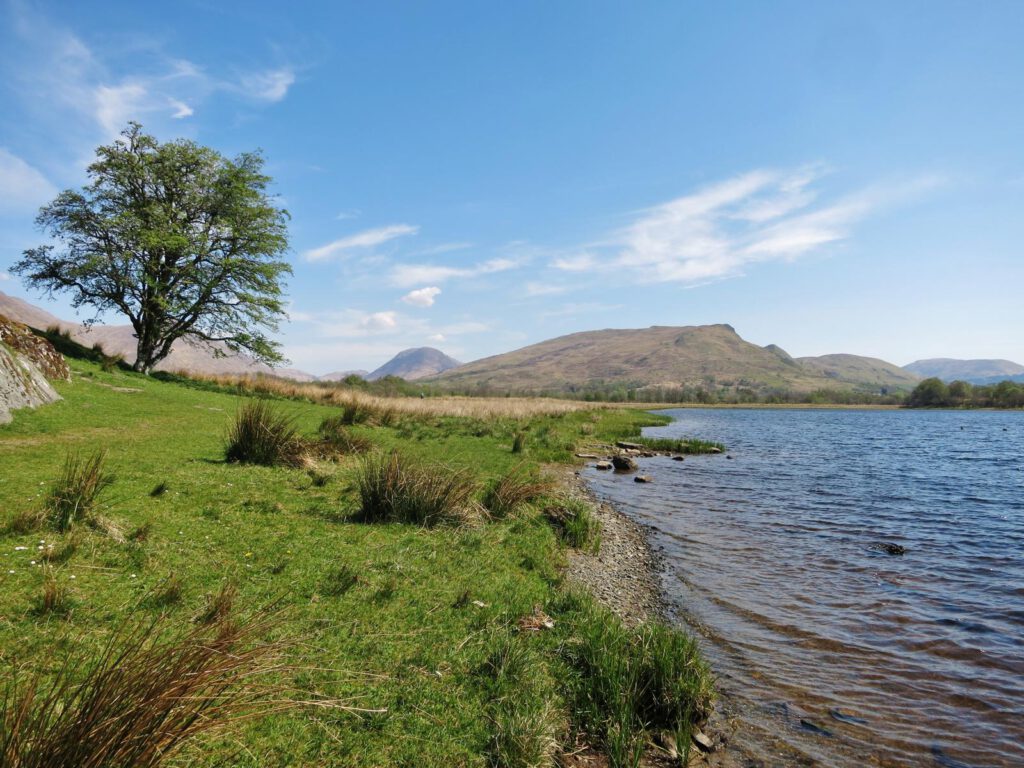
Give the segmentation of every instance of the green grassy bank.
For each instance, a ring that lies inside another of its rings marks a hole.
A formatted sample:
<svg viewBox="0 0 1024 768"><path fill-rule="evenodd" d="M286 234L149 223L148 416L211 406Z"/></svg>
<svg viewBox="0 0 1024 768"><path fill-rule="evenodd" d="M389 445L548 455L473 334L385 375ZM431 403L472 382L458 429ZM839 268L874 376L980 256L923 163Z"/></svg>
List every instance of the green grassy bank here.
<svg viewBox="0 0 1024 768"><path fill-rule="evenodd" d="M0 515L5 523L41 509L69 454L106 450L105 468L114 479L99 495L93 524L75 523L65 532L5 528L0 535L0 673L9 690L37 672L41 686L69 654L80 660L71 673L83 672L116 630L165 616L159 630L169 636L195 626L227 583L238 591L233 603L242 615L272 604L279 613L262 638L286 640L286 666L269 672L277 705L183 746L169 764L268 766L545 765L560 751L586 745L611 757L613 765L631 765L653 730L681 727L705 710L710 700L710 678L689 640L660 627L631 631L580 596L563 590L561 574L567 546L543 509L558 502L556 489L499 516L480 512L453 526L360 521L357 476L366 456L345 450L294 467L267 467L225 462L224 439L245 398L213 387L146 378L83 361L72 361L73 382L58 386L64 401L33 411L18 411L12 424L0 427ZM475 418L399 414L345 426L349 447L378 452L399 448L406 459L434 472L462 472L475 483L475 499L486 499L488 484L513 469L530 475L543 464L570 461L578 444L629 437L658 418L633 410L596 409L521 418ZM273 403L309 439L339 408L282 398ZM551 617L554 626L531 631L538 616Z"/></svg>

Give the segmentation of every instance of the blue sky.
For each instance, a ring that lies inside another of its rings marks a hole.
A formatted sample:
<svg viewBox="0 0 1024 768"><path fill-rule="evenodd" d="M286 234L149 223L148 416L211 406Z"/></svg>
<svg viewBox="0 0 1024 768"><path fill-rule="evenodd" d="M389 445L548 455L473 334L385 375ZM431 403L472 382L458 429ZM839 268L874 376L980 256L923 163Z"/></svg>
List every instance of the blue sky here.
<svg viewBox="0 0 1024 768"><path fill-rule="evenodd" d="M4 272L25 248L40 243L33 212L62 188L80 185L93 150L135 119L163 139L189 137L229 154L260 147L292 221L291 321L280 336L295 366L314 372L375 367L403 348L430 344L466 361L570 332L603 328L728 322L755 344L777 343L796 356L850 351L904 364L921 357L1004 357L1024 362L1024 3L606 2L427 3L0 2L0 289L73 317L66 301L46 305Z"/></svg>

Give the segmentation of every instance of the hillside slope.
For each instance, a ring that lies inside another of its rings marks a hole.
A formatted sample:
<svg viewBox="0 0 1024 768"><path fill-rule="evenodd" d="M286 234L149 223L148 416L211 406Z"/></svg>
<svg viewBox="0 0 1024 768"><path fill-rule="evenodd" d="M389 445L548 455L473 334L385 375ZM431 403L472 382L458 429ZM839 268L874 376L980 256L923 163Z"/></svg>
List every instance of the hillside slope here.
<svg viewBox="0 0 1024 768"><path fill-rule="evenodd" d="M843 367L843 377L826 376L823 364L797 362L778 346L761 347L743 340L730 325L673 327L657 326L645 329L610 329L572 334L464 365L435 378L438 384L461 389L477 388L529 392L583 391L607 386L646 387L746 387L756 390L782 389L804 391L841 386L848 388L905 387L915 379L894 366L889 367L897 373L866 364L863 380L858 379L849 361Z"/></svg>
<svg viewBox="0 0 1024 768"><path fill-rule="evenodd" d="M935 358L919 360L907 365L904 369L924 378L937 377L947 382L961 380L979 384L991 383L1006 379L1019 380L1024 374L1024 366L1009 360L997 359L964 359Z"/></svg>
<svg viewBox="0 0 1024 768"><path fill-rule="evenodd" d="M423 347L404 350L389 361L364 377L370 381L376 380L388 376L397 376L407 380L414 380L434 376L443 372L461 366L460 362L438 350L430 347Z"/></svg>
<svg viewBox="0 0 1024 768"><path fill-rule="evenodd" d="M879 359L848 354L830 354L817 357L800 357L795 360L805 368L838 383L861 387L870 385L880 388L890 388L911 389L921 380L919 376L895 365Z"/></svg>
<svg viewBox="0 0 1024 768"><path fill-rule="evenodd" d="M129 363L135 360L137 343L130 325L98 325L88 328L80 324L61 320L52 314L21 299L0 292L0 313L16 321L35 328L44 329L56 326L69 332L75 341L85 346L100 344L106 354L113 356L120 355ZM155 368L159 371L188 371L207 374L262 374L290 378L300 381L313 381L315 377L302 371L282 368L276 369L254 361L245 356L232 353L220 344L219 349L225 353L225 357L218 357L207 347L186 341L179 341L173 347L170 355Z"/></svg>

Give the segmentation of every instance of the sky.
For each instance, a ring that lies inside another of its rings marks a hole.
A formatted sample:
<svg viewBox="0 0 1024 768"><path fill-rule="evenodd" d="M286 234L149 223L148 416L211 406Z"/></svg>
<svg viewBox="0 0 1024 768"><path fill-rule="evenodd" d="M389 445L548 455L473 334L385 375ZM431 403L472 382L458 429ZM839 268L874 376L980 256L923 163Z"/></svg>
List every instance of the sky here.
<svg viewBox="0 0 1024 768"><path fill-rule="evenodd" d="M1024 358L1024 2L973 2L474 2L39 2L0 0L0 289L73 319L69 300L29 293L8 270L24 249L45 243L33 217L60 189L81 187L96 146L109 143L134 119L162 140L190 138L230 156L260 148L280 202L290 213L289 318L279 337L293 366L314 373L376 367L404 348L431 345L465 362L580 330L729 322L749 342L779 345L795 356L845 352L879 357L901 365L927 357Z"/></svg>

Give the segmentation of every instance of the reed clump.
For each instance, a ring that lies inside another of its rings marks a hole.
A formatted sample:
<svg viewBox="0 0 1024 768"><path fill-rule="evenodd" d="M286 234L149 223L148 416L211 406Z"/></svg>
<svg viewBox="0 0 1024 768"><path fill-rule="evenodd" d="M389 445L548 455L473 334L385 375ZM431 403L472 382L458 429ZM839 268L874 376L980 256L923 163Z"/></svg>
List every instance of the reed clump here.
<svg viewBox="0 0 1024 768"><path fill-rule="evenodd" d="M724 452L725 446L720 443L691 438L680 439L644 437L633 438L634 441L654 451L675 453L689 455L694 455Z"/></svg>
<svg viewBox="0 0 1024 768"><path fill-rule="evenodd" d="M113 477L104 470L106 452L101 450L87 456L73 454L67 455L60 474L47 494L43 504L46 520L52 528L59 532L66 532L78 521L91 522L94 518L95 508L100 495L113 481Z"/></svg>
<svg viewBox="0 0 1024 768"><path fill-rule="evenodd" d="M584 499L568 495L557 498L543 508L544 516L551 522L562 541L570 547L581 550L596 552L600 549L601 526L590 504Z"/></svg>
<svg viewBox="0 0 1024 768"><path fill-rule="evenodd" d="M356 484L360 500L357 518L364 522L389 522L410 523L427 527L442 524L458 524L466 521L472 512L476 490L476 482L468 471L420 462L394 451L371 455L363 460L357 472Z"/></svg>
<svg viewBox="0 0 1024 768"><path fill-rule="evenodd" d="M520 465L503 475L496 478L487 486L483 498L483 505L494 517L503 518L513 514L525 505L535 502L551 492L554 486L550 481L537 477L536 472Z"/></svg>
<svg viewBox="0 0 1024 768"><path fill-rule="evenodd" d="M201 625L170 635L161 620L116 631L97 658L69 657L54 675L12 679L0 696L0 763L6 768L55 768L60 765L81 768L150 768L167 763L190 738L281 706L267 698L270 688L262 682L269 673L280 669L282 645L257 640L268 630L268 618L258 617Z"/></svg>
<svg viewBox="0 0 1024 768"><path fill-rule="evenodd" d="M563 655L570 668L569 697L573 723L605 750L612 768L633 768L639 765L649 735L655 731L666 731L674 735L681 750L689 744L693 726L709 714L713 696L712 677L693 639L677 630L655 621L631 628L588 598L573 595L569 619L572 624L572 637L563 647Z"/></svg>
<svg viewBox="0 0 1024 768"><path fill-rule="evenodd" d="M256 399L247 402L240 407L226 437L224 450L226 461L267 466L302 466L306 461L308 445L299 435L292 417L278 411L268 400Z"/></svg>

